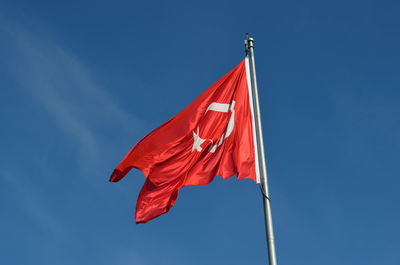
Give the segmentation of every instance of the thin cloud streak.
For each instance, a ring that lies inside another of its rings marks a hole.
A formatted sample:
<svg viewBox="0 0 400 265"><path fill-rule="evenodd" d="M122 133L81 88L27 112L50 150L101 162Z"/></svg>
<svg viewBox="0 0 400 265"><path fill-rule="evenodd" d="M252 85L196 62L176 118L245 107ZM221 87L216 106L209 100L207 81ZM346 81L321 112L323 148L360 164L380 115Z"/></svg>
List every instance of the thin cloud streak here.
<svg viewBox="0 0 400 265"><path fill-rule="evenodd" d="M29 93L33 100L49 113L60 129L72 139L79 148L80 158L84 160L86 164L93 165L105 159L102 155L100 144L104 144L101 133L105 131L99 128L120 128L132 131L142 127L142 122L119 107L115 100L98 84L87 66L77 57L56 44L36 37L31 33L6 23L8 30L3 30L12 47L10 58L10 69L18 83Z"/></svg>
<svg viewBox="0 0 400 265"><path fill-rule="evenodd" d="M71 164L66 165L67 169L76 168L75 181L65 181L71 178L62 168L55 174L61 184L55 188L63 186L64 190L59 192L59 207L68 211L74 203L77 203L74 215L84 212L83 206L79 204L79 200L88 200L86 196L88 189L99 191L91 194L92 198L101 193L99 182L103 184L107 182L107 176L97 181L90 180L90 186L82 184L80 180L96 175L98 168L104 166L104 162L109 160L107 152L114 149L112 141L106 139L116 127L120 129L112 137L131 135L133 131L142 129L142 122L121 108L118 104L97 81L91 70L77 56L54 43L37 37L31 32L9 23L0 16L0 38L4 41L2 46L6 48L1 51L2 62L21 88L24 96L32 99L50 118L50 123L45 119L37 123L44 138L49 136L46 129L56 126L70 140L60 142L60 146L72 145L78 149L77 164L84 163L81 167ZM144 264L136 250L128 249L121 251L122 247L114 237L105 231L101 231L99 236L102 240L84 237L70 219L64 220L63 215L48 202L52 199L41 184L48 185L45 181L54 177L54 172L49 164L60 161L50 154L50 159L29 159L38 163L18 165L16 170L14 163L4 165L0 174L0 179L3 184L3 195L14 200L16 207L11 210L12 214L23 214L25 218L18 222L31 225L35 235L40 234L40 248L47 251L36 253L34 260L48 261L45 264L84 264L91 254L80 256L80 245L90 245L90 250L99 254L95 256L104 264ZM27 156L49 156L42 150L37 150L32 154L29 149L25 151ZM75 196L78 189L83 190L82 195L72 201L64 198ZM30 165L43 175L32 176ZM34 142L34 140L28 129L24 136ZM34 180L32 177L40 177L41 181Z"/></svg>

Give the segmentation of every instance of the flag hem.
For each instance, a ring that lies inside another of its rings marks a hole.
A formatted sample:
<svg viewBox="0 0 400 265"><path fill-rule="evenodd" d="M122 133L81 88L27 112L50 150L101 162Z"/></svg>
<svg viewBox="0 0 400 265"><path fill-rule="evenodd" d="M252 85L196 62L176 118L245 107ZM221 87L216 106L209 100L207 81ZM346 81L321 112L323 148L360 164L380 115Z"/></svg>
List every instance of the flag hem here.
<svg viewBox="0 0 400 265"><path fill-rule="evenodd" d="M254 110L253 97L251 81L250 76L250 74L249 59L247 55L245 58L245 66L247 83L249 96L249 101L251 111L252 119L252 125L253 141L255 153L255 160L256 178L256 182L259 184L261 182L260 177L259 160L258 153L258 147L256 134L255 121Z"/></svg>

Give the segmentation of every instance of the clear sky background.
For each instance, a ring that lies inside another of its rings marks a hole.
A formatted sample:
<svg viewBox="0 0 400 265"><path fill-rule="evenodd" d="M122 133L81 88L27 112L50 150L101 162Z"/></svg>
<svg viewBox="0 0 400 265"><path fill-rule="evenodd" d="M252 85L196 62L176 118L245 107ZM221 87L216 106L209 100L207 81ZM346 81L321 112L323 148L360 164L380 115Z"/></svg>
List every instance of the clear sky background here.
<svg viewBox="0 0 400 265"><path fill-rule="evenodd" d="M279 264L338 265L400 265L399 240L400 134L400 2L396 0L276 1L32 1L1 0L0 6L0 264L9 265L166 265L267 264L266 247L261 196L257 185L249 180L221 180L218 176L210 186L182 188L176 204L170 212L144 225L136 225L133 216L136 199L144 180L141 172L134 170L120 183L108 183L109 175L130 148L146 134L181 110L210 85L240 62L244 56L244 33L249 31L256 41L256 61Z"/></svg>

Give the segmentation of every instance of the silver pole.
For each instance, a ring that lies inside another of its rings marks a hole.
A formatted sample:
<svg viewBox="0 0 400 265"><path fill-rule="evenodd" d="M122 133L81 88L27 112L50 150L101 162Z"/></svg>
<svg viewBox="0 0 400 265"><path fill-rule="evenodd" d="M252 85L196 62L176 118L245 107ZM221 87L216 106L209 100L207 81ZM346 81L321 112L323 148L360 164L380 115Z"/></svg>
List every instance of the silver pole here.
<svg viewBox="0 0 400 265"><path fill-rule="evenodd" d="M253 94L253 101L255 120L256 133L258 149L259 163L261 182L260 186L262 193L264 209L265 226L267 234L269 265L277 265L276 259L276 255L274 237L271 209L267 178L267 172L264 149L261 119L259 104L257 83L256 76L254 53L254 38L247 38L245 41L246 50L246 54L248 54L249 58L250 73L252 90Z"/></svg>

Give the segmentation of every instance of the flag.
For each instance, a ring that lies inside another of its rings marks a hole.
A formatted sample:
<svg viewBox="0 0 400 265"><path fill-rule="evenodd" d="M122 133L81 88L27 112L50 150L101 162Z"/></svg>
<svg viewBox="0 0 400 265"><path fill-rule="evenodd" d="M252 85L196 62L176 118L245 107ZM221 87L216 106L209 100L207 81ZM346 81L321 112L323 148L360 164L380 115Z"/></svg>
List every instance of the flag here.
<svg viewBox="0 0 400 265"><path fill-rule="evenodd" d="M220 176L224 179L237 175L238 179L251 179L259 183L258 156L255 132L255 124L253 110L253 102L249 74L248 57L211 86L182 111L146 136L135 145L126 155L113 172L110 178L110 182L116 182L123 178L132 168L140 169L146 178L144 185L141 190L137 201L135 218L137 223L145 223L169 211L176 201L179 189L185 186L196 186L209 184L215 176Z"/></svg>

